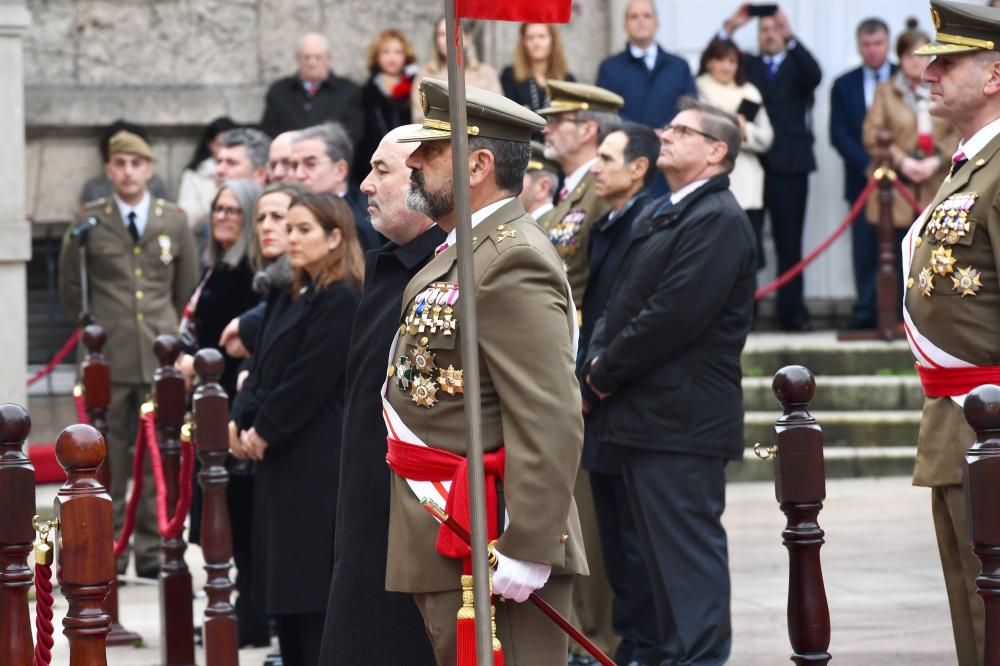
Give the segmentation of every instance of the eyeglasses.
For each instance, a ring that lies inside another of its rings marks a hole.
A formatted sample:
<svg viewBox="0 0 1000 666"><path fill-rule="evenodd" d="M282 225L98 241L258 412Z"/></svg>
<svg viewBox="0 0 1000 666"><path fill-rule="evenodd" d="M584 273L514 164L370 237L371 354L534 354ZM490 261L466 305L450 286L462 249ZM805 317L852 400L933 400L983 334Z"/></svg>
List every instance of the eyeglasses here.
<svg viewBox="0 0 1000 666"><path fill-rule="evenodd" d="M220 215L224 217L237 217L242 215L242 209L237 207L222 206L218 205L212 208L212 215L215 216Z"/></svg>
<svg viewBox="0 0 1000 666"><path fill-rule="evenodd" d="M661 133L665 133L668 131L673 131L679 138L683 139L692 135L699 135L707 139L714 141L722 141L719 138L689 126L681 124L668 124L662 128Z"/></svg>

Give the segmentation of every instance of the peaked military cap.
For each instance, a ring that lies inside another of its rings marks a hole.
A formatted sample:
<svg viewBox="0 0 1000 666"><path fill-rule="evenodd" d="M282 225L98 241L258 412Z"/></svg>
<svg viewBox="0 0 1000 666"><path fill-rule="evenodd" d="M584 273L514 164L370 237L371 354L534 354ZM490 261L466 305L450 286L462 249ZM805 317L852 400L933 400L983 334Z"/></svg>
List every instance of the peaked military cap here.
<svg viewBox="0 0 1000 666"><path fill-rule="evenodd" d="M581 110L588 111L617 113L625 102L622 97L605 89L592 85L574 82L552 80L547 83L548 96L550 101L548 106L537 111L539 115L548 115Z"/></svg>
<svg viewBox="0 0 1000 666"><path fill-rule="evenodd" d="M554 161L547 158L544 154L544 144L533 140L531 143L532 154L527 167L527 171L548 171L554 174L558 175L562 172L560 165Z"/></svg>
<svg viewBox="0 0 1000 666"><path fill-rule="evenodd" d="M1000 9L972 4L952 2L945 0L931 0L930 6L932 19L936 32L936 39L914 51L914 55L935 55L970 52L980 50L1000 50Z"/></svg>
<svg viewBox="0 0 1000 666"><path fill-rule="evenodd" d="M466 87L467 133L471 136L480 136L529 143L532 132L544 129L545 120L530 110L501 95L473 87ZM432 79L423 79L420 86L420 98L425 118L420 129L398 139L399 142L418 142L451 138L451 125L449 119L449 94L447 81Z"/></svg>
<svg viewBox="0 0 1000 666"><path fill-rule="evenodd" d="M111 156L122 153L137 155L151 161L154 159L153 153L151 147L143 138L138 135L125 130L121 130L113 135L110 139L108 145L108 155Z"/></svg>

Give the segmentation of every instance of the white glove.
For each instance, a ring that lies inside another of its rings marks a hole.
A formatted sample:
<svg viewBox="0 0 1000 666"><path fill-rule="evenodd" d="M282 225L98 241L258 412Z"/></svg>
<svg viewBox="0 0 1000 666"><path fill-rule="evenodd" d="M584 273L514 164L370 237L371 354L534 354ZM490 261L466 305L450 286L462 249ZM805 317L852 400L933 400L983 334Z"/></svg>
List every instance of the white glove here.
<svg viewBox="0 0 1000 666"><path fill-rule="evenodd" d="M518 560L504 556L499 550L494 550L497 560L497 565L492 577L493 587L493 593L501 596L506 599L521 603L526 601L531 593L543 587L549 578L551 571L550 565Z"/></svg>

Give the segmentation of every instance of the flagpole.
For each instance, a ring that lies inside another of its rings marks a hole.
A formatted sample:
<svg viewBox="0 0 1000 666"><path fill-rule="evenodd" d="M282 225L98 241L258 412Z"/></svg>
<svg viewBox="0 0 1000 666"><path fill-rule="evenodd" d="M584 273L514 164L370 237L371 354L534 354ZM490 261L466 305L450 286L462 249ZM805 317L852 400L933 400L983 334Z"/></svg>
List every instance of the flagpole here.
<svg viewBox="0 0 1000 666"><path fill-rule="evenodd" d="M464 58L463 32L455 11L455 0L445 0L449 97L449 115L453 161L453 179L457 240L458 280L462 294L458 300L458 313L462 328L460 349L464 374L465 419L468 436L467 448L472 570L473 575L477 662L478 666L493 666L487 531L481 419L481 404L477 322L475 296L475 281L473 269L471 212L468 169L468 142L464 67L459 67L460 58Z"/></svg>

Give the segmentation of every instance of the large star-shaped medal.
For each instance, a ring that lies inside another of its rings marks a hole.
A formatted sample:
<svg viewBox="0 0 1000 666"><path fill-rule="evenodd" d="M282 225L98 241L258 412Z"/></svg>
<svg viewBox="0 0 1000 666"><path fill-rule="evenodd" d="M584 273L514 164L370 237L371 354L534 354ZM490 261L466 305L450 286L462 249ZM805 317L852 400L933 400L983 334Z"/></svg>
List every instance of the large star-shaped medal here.
<svg viewBox="0 0 1000 666"><path fill-rule="evenodd" d="M953 267L957 260L952 253L952 249L941 245L932 254L930 261L930 267L936 274L943 277L947 276L953 272Z"/></svg>
<svg viewBox="0 0 1000 666"><path fill-rule="evenodd" d="M401 356L395 367L395 374L397 385L400 391L404 392L408 392L410 388L412 377L412 371L409 358L405 356Z"/></svg>
<svg viewBox="0 0 1000 666"><path fill-rule="evenodd" d="M960 294L963 297L970 295L975 296L978 291L982 288L981 275L977 270L970 266L964 269L958 268L958 277L952 276L953 286L953 291Z"/></svg>
<svg viewBox="0 0 1000 666"><path fill-rule="evenodd" d="M464 382L462 370L457 370L450 364L447 369L441 370L437 380L442 390L453 397L464 393Z"/></svg>
<svg viewBox="0 0 1000 666"><path fill-rule="evenodd" d="M424 374L433 374L437 369L435 363L436 355L430 351L426 346L420 345L411 353L412 365L417 372Z"/></svg>
<svg viewBox="0 0 1000 666"><path fill-rule="evenodd" d="M437 403L436 394L439 388L431 377L417 376L413 379L410 395L413 401L419 406L429 408Z"/></svg>
<svg viewBox="0 0 1000 666"><path fill-rule="evenodd" d="M934 289L933 279L934 277L930 267L924 267L919 274L918 279L918 283L921 294L926 297L930 296Z"/></svg>

